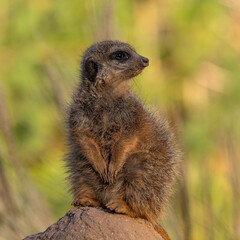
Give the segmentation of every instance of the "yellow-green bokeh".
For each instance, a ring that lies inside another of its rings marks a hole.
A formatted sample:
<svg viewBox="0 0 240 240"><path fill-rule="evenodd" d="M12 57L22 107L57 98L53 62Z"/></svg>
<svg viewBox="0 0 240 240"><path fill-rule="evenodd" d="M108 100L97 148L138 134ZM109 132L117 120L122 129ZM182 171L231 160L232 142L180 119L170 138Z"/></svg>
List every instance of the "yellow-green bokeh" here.
<svg viewBox="0 0 240 240"><path fill-rule="evenodd" d="M177 189L170 208L162 219L163 224L173 239L214 239L223 240L240 238L240 182L239 177L240 105L240 5L237 0L105 0L73 0L69 1L63 0L1 0L0 18L0 168L7 183L0 181L0 239L15 239L44 230L48 225L62 216L71 208L71 196L68 192L63 159L67 150L66 141L66 130L64 124L66 109L79 78L80 62L83 51L94 42L109 39L125 41L133 45L140 54L150 59L150 66L133 81L133 89L148 105L165 112L178 123L182 144L185 152L184 169L184 179ZM187 210L184 206L184 197L187 197Z"/></svg>

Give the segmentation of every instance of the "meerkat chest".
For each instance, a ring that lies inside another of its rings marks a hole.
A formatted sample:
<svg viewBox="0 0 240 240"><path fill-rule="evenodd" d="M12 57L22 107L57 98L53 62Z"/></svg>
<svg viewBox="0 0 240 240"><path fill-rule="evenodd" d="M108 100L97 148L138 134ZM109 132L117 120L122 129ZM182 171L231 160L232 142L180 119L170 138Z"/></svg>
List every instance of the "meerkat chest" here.
<svg viewBox="0 0 240 240"><path fill-rule="evenodd" d="M92 133L104 144L109 144L114 139L116 135L119 135L123 128L123 124L122 120L117 118L118 113L114 113L113 111L107 110L102 110L102 111L96 114L96 112L94 118L92 119L91 128Z"/></svg>
<svg viewBox="0 0 240 240"><path fill-rule="evenodd" d="M91 127L92 131L106 144L119 138L119 135L123 134L126 132L132 131L135 122L136 116L135 110L130 107L125 101L118 101L113 102L107 101L99 102L94 110Z"/></svg>
<svg viewBox="0 0 240 240"><path fill-rule="evenodd" d="M122 134L128 134L134 131L139 125L139 121L141 118L139 111L139 106L135 103L134 99L128 99L121 97L113 98L106 96L91 101L87 101L82 104L80 108L81 113L82 117L79 126L81 126L85 129L90 131L98 141L102 145L110 145L118 140Z"/></svg>

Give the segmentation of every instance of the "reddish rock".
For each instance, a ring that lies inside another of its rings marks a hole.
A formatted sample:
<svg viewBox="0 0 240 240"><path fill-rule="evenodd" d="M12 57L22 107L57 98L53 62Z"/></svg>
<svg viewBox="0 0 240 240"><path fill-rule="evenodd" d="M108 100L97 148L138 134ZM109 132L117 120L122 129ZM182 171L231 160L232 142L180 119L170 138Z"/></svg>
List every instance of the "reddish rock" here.
<svg viewBox="0 0 240 240"><path fill-rule="evenodd" d="M116 214L108 211L101 208L96 208L84 207L86 208L73 209L67 212L66 215L59 220L48 228L44 232L29 236L23 239L26 240L35 240L40 239L49 240L47 239L56 240L71 240L75 239L80 240L145 240L164 240L154 229L150 223L142 219L134 219L125 215L120 214Z"/></svg>

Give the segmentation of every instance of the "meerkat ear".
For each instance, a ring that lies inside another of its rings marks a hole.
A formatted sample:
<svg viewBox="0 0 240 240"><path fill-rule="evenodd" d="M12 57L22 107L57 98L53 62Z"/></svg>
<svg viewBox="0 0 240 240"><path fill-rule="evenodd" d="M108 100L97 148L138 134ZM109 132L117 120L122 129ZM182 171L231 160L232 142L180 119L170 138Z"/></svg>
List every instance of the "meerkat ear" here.
<svg viewBox="0 0 240 240"><path fill-rule="evenodd" d="M84 67L85 69L86 77L91 81L95 81L99 68L98 63L92 60L86 60Z"/></svg>

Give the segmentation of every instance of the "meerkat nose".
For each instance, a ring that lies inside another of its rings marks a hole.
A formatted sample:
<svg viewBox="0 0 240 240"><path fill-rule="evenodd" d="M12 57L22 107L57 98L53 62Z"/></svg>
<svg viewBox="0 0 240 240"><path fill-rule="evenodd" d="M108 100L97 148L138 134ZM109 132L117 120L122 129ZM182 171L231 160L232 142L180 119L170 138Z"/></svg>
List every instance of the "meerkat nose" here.
<svg viewBox="0 0 240 240"><path fill-rule="evenodd" d="M143 59L141 59L144 66L145 67L149 65L149 59L144 57L141 58Z"/></svg>

